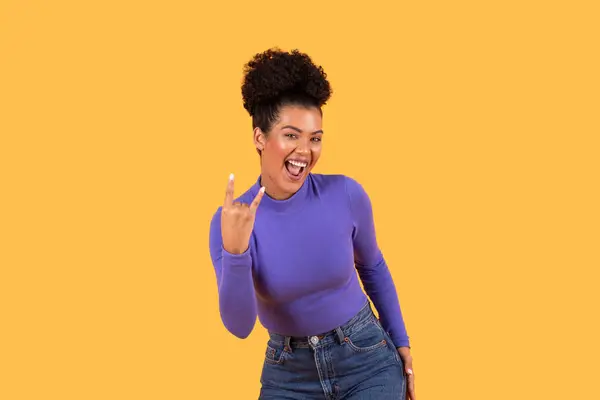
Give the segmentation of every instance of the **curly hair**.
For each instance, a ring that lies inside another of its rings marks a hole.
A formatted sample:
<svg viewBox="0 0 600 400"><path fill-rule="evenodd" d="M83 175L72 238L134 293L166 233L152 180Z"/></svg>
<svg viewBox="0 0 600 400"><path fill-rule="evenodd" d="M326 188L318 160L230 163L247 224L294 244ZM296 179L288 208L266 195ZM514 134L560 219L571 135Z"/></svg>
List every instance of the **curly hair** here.
<svg viewBox="0 0 600 400"><path fill-rule="evenodd" d="M242 88L243 105L252 118L253 129L258 127L267 134L276 120L281 107L285 105L298 105L306 107L317 107L322 114L321 107L326 104L332 94L332 90L322 67L315 65L309 56L296 49L289 52L285 52L276 47L255 55L244 67L244 76Z"/></svg>

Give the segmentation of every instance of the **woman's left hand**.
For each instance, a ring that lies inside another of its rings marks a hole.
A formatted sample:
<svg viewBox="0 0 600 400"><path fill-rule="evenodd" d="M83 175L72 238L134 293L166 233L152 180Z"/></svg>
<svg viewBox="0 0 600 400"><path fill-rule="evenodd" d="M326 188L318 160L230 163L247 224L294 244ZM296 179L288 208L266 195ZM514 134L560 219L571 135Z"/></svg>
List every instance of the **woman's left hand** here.
<svg viewBox="0 0 600 400"><path fill-rule="evenodd" d="M410 353L410 347L399 347L398 351L403 361L404 365L405 372L407 379L407 400L416 400L415 393L414 381L415 377L414 376L414 372L412 368L412 357Z"/></svg>

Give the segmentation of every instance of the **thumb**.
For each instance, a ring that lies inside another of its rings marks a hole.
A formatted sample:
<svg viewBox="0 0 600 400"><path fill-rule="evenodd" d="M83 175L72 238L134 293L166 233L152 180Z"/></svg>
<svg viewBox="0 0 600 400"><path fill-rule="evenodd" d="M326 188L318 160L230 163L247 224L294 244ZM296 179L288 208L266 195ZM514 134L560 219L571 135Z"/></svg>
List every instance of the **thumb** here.
<svg viewBox="0 0 600 400"><path fill-rule="evenodd" d="M414 373L412 369L412 357L404 357L404 369L406 374L409 375L413 375Z"/></svg>
<svg viewBox="0 0 600 400"><path fill-rule="evenodd" d="M412 365L412 361L410 360L408 361L407 361L404 368L407 375L413 375Z"/></svg>

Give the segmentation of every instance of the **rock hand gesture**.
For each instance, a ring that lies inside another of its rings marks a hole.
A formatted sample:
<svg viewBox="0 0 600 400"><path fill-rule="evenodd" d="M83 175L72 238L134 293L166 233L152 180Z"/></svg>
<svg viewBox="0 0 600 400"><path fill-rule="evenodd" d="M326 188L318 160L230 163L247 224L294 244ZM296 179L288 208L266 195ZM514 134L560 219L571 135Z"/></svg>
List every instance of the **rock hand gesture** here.
<svg viewBox="0 0 600 400"><path fill-rule="evenodd" d="M264 194L265 189L263 186L250 205L238 202L234 202L234 177L231 173L226 191L225 199L221 215L221 228L223 247L227 252L234 254L242 254L248 249L250 238L254 225L256 211Z"/></svg>

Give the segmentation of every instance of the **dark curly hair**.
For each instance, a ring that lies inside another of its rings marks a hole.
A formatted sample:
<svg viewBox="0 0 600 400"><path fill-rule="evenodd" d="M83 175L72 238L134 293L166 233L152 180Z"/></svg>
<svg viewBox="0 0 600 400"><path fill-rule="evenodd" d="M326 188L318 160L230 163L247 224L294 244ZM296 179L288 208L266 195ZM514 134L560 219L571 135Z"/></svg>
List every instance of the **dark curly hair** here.
<svg viewBox="0 0 600 400"><path fill-rule="evenodd" d="M285 105L298 105L306 107L317 107L322 114L321 107L326 104L332 94L332 90L322 67L314 64L309 56L296 49L289 52L285 52L276 47L255 55L244 67L244 78L242 88L243 105L252 118L253 129L259 127L265 134L269 132L277 118L281 107Z"/></svg>

